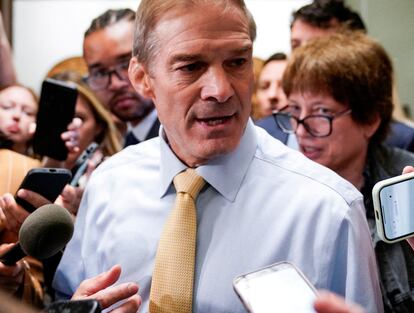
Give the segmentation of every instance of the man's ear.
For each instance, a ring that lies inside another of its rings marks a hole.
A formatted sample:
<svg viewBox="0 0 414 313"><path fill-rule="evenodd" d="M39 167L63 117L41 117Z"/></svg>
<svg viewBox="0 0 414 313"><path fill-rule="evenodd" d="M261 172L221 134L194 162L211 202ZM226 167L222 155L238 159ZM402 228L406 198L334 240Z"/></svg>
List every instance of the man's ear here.
<svg viewBox="0 0 414 313"><path fill-rule="evenodd" d="M131 83L135 90L141 95L146 98L150 98L154 101L154 95L151 84L149 74L145 66L137 60L136 57L132 57L130 61L129 66L128 72Z"/></svg>

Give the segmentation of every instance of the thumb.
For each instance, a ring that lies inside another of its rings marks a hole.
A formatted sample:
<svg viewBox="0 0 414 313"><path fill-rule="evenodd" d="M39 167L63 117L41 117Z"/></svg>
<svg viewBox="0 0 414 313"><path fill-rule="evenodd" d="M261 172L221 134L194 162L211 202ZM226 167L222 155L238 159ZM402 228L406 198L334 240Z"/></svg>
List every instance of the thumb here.
<svg viewBox="0 0 414 313"><path fill-rule="evenodd" d="M414 167L412 166L405 166L403 170L403 174L405 174L409 173L414 172Z"/></svg>

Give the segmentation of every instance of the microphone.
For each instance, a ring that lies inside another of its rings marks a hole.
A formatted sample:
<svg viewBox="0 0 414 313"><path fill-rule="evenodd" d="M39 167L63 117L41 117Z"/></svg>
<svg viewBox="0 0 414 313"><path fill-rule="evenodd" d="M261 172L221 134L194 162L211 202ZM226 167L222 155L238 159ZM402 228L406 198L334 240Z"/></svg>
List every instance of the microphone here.
<svg viewBox="0 0 414 313"><path fill-rule="evenodd" d="M54 204L47 204L39 208L27 217L21 226L19 233L19 242L15 244L12 248L0 256L0 262L6 265L13 265L19 260L27 255L31 256L40 260L51 257L64 248L71 238L73 234L74 227L72 217L66 209Z"/></svg>

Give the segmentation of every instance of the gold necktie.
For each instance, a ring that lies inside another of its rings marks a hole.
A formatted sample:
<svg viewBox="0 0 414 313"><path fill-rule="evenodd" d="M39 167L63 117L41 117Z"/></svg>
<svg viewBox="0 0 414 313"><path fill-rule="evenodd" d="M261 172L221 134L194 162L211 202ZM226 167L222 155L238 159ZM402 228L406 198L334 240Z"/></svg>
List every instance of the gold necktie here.
<svg viewBox="0 0 414 313"><path fill-rule="evenodd" d="M174 207L169 216L163 230L158 246L152 280L150 295L150 313L188 313L192 312L192 306L194 275L195 254L196 248L196 235L197 231L195 199L205 183L203 178L197 175L195 170L190 168L176 175L173 181L177 194Z"/></svg>

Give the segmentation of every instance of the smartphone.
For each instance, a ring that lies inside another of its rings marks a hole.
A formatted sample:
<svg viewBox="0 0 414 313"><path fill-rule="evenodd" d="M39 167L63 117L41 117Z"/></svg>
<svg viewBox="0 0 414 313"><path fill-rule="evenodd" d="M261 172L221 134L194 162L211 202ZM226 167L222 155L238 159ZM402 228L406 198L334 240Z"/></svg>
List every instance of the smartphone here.
<svg viewBox="0 0 414 313"><path fill-rule="evenodd" d="M377 232L380 238L387 243L391 243L399 241L409 237L414 236L414 173L410 173L401 175L381 181L375 184L372 191L373 201L375 212Z"/></svg>
<svg viewBox="0 0 414 313"><path fill-rule="evenodd" d="M88 160L90 160L94 153L97 149L98 148L98 144L94 142L92 142L82 153L79 157L75 163L75 164L71 170L72 175L72 179L70 183L71 186L77 187L78 185L79 180L85 172L87 168L88 164Z"/></svg>
<svg viewBox="0 0 414 313"><path fill-rule="evenodd" d="M42 85L41 94L39 104L39 110L37 115L36 128L33 140L33 149L35 153L43 156L47 156L57 160L64 161L67 157L68 151L63 140L61 138L61 134L66 131L69 123L73 120L75 113L75 108L78 92L75 84L69 82L65 82L47 78Z"/></svg>
<svg viewBox="0 0 414 313"><path fill-rule="evenodd" d="M54 302L46 307L42 312L45 313L63 313L61 312L68 313L101 313L101 308L98 300L92 299L88 299L86 300L62 300Z"/></svg>
<svg viewBox="0 0 414 313"><path fill-rule="evenodd" d="M313 304L316 298L316 290L300 270L290 262L280 262L247 274L236 277L233 282L234 289L249 313L299 313L314 313Z"/></svg>
<svg viewBox="0 0 414 313"><path fill-rule="evenodd" d="M60 168L34 168L29 171L26 175L24 179L19 188L20 189L25 189L33 191L41 195L53 203L64 189L65 185L69 183L71 178L71 173L68 169ZM19 198L16 194L15 198L17 203L30 213L37 209L33 205L23 199Z"/></svg>

